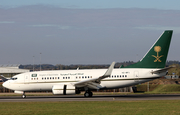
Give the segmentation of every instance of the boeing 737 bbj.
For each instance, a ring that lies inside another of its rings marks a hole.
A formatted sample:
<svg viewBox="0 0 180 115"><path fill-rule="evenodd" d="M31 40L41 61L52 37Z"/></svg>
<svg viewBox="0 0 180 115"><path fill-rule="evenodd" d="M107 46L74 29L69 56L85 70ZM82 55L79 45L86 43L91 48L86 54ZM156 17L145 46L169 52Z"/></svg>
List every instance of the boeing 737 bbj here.
<svg viewBox="0 0 180 115"><path fill-rule="evenodd" d="M64 95L73 94L78 94L82 91L85 91L84 96L87 97L91 97L93 94L91 90L120 88L134 85L152 80L167 75L167 70L171 67L165 67L167 57L170 44L173 31L172 30L168 30L163 32L163 33L159 38L153 45L141 60L135 64L124 67L118 68L114 68L115 62L112 63L108 69L86 69L80 70L82 69L72 70L60 70L42 71L38 71L19 74L14 76L9 80L3 83L3 86L9 89L14 90L14 92L22 94L23 99L26 97L25 92L30 91L51 91L55 94L60 94Z"/></svg>

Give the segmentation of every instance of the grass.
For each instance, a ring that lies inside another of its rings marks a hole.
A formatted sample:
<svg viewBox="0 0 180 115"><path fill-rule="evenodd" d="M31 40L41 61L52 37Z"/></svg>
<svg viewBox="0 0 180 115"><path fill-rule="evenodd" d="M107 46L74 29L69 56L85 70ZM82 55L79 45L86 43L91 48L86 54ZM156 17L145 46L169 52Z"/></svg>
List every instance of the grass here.
<svg viewBox="0 0 180 115"><path fill-rule="evenodd" d="M156 85L158 84L154 85L149 85L149 90L151 91L147 92L147 84L140 84L142 85L137 85L137 92L135 93L150 94L180 94L180 85L178 84L170 84Z"/></svg>
<svg viewBox="0 0 180 115"><path fill-rule="evenodd" d="M99 115L107 115L112 114L110 115L128 114L126 115L135 114L147 114L145 115L160 114L167 115L180 114L180 109L179 111L180 105L180 100L156 101L158 100L154 101L124 101L104 102L4 102L0 104L0 107L1 115L28 115L34 114L35 115L50 115L48 114L54 115L58 114L67 115L80 115L78 114L87 115L87 114L92 115L96 114Z"/></svg>
<svg viewBox="0 0 180 115"><path fill-rule="evenodd" d="M140 84L142 85L137 85L137 91L142 91L146 92L147 90L147 84ZM157 84L150 84L149 87L149 91L152 91L158 87L156 86L160 86Z"/></svg>
<svg viewBox="0 0 180 115"><path fill-rule="evenodd" d="M39 115L50 115L48 114L54 115L58 114L67 115L80 115L78 114L87 115L95 115L93 114L102 115L107 115L111 114L114 115L125 114L129 115L133 114L137 115L141 114L150 115L155 115L159 114L168 115L173 115L180 114L180 100L154 100L150 101L113 101L109 102L107 101L87 102L81 101L83 102L2 102L0 103L0 107L1 115L32 115L30 114ZM180 93L180 85L175 84L171 84L169 85L163 85L153 86L151 87L155 90L149 92L141 93L144 94L159 94L159 93L163 94ZM109 94L126 95L130 95L135 93L121 93L117 92L113 93L112 92L106 93L102 92L93 93L96 95ZM50 93L32 93L26 94L30 96L37 95L53 95ZM14 95L15 94L12 94L6 93L5 96L9 95L10 96ZM2 97L5 94L1 94ZM143 89L142 85L140 88ZM19 94L15 95L18 96L19 96Z"/></svg>
<svg viewBox="0 0 180 115"><path fill-rule="evenodd" d="M145 94L180 94L180 85L178 84L168 84L164 85L165 84L161 85L157 85L157 87L153 90L149 92L145 92Z"/></svg>
<svg viewBox="0 0 180 115"><path fill-rule="evenodd" d="M158 87L151 92L157 93L155 92L180 92L180 85L174 84L170 84L166 85L158 85Z"/></svg>

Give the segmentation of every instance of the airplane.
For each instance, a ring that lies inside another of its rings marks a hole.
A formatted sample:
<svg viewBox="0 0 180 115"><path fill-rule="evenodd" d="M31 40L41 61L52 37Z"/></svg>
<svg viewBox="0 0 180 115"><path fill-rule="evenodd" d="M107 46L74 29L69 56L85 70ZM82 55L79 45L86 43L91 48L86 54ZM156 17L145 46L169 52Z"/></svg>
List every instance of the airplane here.
<svg viewBox="0 0 180 115"><path fill-rule="evenodd" d="M55 95L62 95L79 94L85 90L84 97L92 97L93 95L92 91L102 89L109 89L120 88L137 85L137 84L147 82L161 77L166 75L168 70L173 67L165 67L167 57L172 36L173 30L165 30L140 61L134 64L124 67L123 65L119 68L114 68L115 62L112 62L108 69L88 69L66 70L60 70L38 71L30 72L19 74L14 76L9 80L4 82L3 85L4 87L12 90L16 93L22 94L22 98L26 98L25 92L32 91L51 91Z"/></svg>

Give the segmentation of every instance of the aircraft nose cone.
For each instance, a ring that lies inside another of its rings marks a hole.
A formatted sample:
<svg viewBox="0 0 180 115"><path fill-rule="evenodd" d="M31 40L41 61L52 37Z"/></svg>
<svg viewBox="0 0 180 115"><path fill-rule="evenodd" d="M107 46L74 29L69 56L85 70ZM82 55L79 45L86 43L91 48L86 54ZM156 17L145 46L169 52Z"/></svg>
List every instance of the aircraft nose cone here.
<svg viewBox="0 0 180 115"><path fill-rule="evenodd" d="M7 81L3 83L2 86L6 88L8 87L8 81Z"/></svg>

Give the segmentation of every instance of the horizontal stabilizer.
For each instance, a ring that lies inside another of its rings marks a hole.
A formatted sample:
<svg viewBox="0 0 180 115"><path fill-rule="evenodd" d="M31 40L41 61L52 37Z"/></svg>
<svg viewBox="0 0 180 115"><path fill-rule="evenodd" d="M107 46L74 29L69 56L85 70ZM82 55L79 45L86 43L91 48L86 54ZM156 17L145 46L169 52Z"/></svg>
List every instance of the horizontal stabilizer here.
<svg viewBox="0 0 180 115"><path fill-rule="evenodd" d="M168 67L161 69L160 69L156 71L152 71L151 73L153 74L165 72L170 69L176 67L174 66L170 67Z"/></svg>

